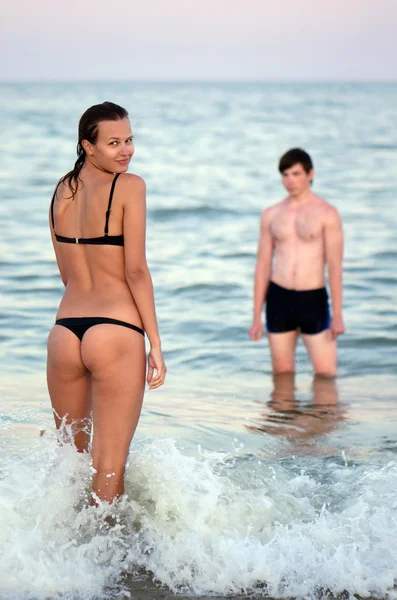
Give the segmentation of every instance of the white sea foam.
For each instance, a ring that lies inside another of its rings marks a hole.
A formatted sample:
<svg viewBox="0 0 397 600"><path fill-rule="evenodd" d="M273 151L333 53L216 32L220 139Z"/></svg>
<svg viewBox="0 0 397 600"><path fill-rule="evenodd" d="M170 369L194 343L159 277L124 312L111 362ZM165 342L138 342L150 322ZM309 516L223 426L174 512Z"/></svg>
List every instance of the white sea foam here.
<svg viewBox="0 0 397 600"><path fill-rule="evenodd" d="M117 505L96 509L87 505L91 473L88 456L79 455L70 447L58 447L54 436L45 436L33 445L29 453L9 460L4 455L0 488L0 544L1 550L0 597L6 600L63 598L90 599L115 597L123 587L122 575L144 569L152 573L155 579L175 592L231 594L256 590L274 597L308 597L323 589L338 594L346 590L350 594L385 596L397 575L397 466L394 462L383 466L346 466L343 460L323 462L316 475L273 457L228 457L217 454L185 456L171 440L148 440L136 443L127 467L126 488L128 496ZM108 526L105 516L113 516L114 526Z"/></svg>

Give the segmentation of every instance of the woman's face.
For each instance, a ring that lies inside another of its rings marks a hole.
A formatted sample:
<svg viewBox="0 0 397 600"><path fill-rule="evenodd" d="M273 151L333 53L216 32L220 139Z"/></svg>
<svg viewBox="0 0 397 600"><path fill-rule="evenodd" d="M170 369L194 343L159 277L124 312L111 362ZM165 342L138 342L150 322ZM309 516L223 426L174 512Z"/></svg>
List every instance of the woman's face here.
<svg viewBox="0 0 397 600"><path fill-rule="evenodd" d="M98 136L95 144L91 144L83 139L83 146L87 154L88 160L100 169L113 173L122 173L127 171L131 159L134 153L134 147L132 134L129 120L127 118L115 121L103 121L98 124Z"/></svg>

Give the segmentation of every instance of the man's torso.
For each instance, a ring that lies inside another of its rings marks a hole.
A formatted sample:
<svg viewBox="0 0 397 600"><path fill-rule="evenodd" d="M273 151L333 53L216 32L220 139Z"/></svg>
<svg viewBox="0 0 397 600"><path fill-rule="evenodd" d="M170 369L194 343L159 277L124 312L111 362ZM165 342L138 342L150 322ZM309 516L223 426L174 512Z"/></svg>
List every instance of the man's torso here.
<svg viewBox="0 0 397 600"><path fill-rule="evenodd" d="M292 202L288 199L282 201L269 209L269 232L272 238L273 246L273 264L271 276L271 280L285 288L295 290L311 290L320 288L324 286L325 247L324 230L327 212L330 207L328 203L313 194L311 199L307 203Z"/></svg>

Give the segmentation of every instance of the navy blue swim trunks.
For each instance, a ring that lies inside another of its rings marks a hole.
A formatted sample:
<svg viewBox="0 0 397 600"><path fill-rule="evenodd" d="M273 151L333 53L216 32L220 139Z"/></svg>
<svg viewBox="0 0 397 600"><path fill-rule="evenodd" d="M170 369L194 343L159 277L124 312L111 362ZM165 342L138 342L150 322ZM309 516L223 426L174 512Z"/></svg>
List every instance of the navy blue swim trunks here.
<svg viewBox="0 0 397 600"><path fill-rule="evenodd" d="M270 281L266 298L266 326L269 333L283 333L298 330L303 334L313 335L321 332L329 328L330 322L330 314L328 300L328 295L325 287L317 289L304 291L289 290L278 285Z"/></svg>

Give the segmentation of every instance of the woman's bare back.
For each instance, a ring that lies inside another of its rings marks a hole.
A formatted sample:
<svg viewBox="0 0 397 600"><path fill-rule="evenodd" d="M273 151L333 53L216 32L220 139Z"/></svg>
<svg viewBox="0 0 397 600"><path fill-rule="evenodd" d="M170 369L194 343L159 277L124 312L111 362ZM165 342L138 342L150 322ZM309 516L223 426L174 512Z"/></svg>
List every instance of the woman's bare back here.
<svg viewBox="0 0 397 600"><path fill-rule="evenodd" d="M66 290L58 311L57 318L92 316L105 316L133 323L141 327L142 323L125 276L125 266L124 247L119 245L78 243L80 238L100 238L104 236L110 193L115 178L113 174L102 172L87 174L83 170L78 190L73 198L68 183L62 183L57 191L54 203L54 228L57 236L76 239L76 243L56 243L56 251L58 262L62 267L62 275L66 286ZM111 238L123 235L123 225L124 203L126 199L122 197L125 190L124 180L135 176L123 174L118 177L114 190L108 221L108 233Z"/></svg>

